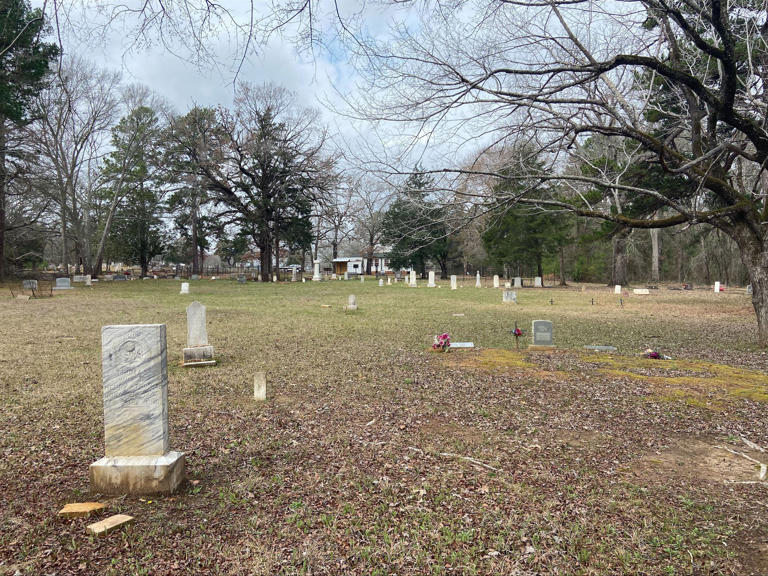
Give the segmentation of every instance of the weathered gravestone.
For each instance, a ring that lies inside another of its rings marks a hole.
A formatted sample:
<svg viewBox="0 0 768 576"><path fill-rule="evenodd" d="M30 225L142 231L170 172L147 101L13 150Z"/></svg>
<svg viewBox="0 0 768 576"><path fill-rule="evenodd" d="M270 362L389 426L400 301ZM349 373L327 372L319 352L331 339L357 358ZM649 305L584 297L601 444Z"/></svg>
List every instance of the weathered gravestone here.
<svg viewBox="0 0 768 576"><path fill-rule="evenodd" d="M354 294L350 294L348 298L348 304L345 309L349 311L354 311L358 309L358 307L356 301L356 297Z"/></svg>
<svg viewBox="0 0 768 576"><path fill-rule="evenodd" d="M511 282L507 282L509 281L505 282L504 287L507 289L511 288L512 286Z"/></svg>
<svg viewBox="0 0 768 576"><path fill-rule="evenodd" d="M475 286L476 288L480 288L481 287L481 283L480 272L478 271L476 275L476 282Z"/></svg>
<svg viewBox="0 0 768 576"><path fill-rule="evenodd" d="M457 276L455 275L451 275L450 280L450 286L451 290L455 290L458 288L457 283Z"/></svg>
<svg viewBox="0 0 768 576"><path fill-rule="evenodd" d="M206 323L206 310L205 306L195 300L187 308L188 335L187 342L187 346L183 350L183 365L186 367L194 367L215 365L214 354L214 348L208 342Z"/></svg>
<svg viewBox="0 0 768 576"><path fill-rule="evenodd" d="M537 276L537 277L534 278L534 287L537 287L541 288L542 286L542 278Z"/></svg>
<svg viewBox="0 0 768 576"><path fill-rule="evenodd" d="M532 323L532 328L533 342L531 348L554 348L553 339L553 325L551 321L545 320L534 320Z"/></svg>
<svg viewBox="0 0 768 576"><path fill-rule="evenodd" d="M168 420L166 327L162 324L145 325L116 325L102 327L102 359L105 448L105 457L91 464L89 470L92 492L108 494L138 494L173 493L184 479L184 453L169 450Z"/></svg>
<svg viewBox="0 0 768 576"><path fill-rule="evenodd" d="M127 276L123 274L118 274L113 276L114 281L127 281Z"/></svg>
<svg viewBox="0 0 768 576"><path fill-rule="evenodd" d="M499 277L498 275L494 275L493 278L493 287L495 288L499 288L500 286L500 282Z"/></svg>
<svg viewBox="0 0 768 576"><path fill-rule="evenodd" d="M411 270L410 273L410 277L409 286L412 287L417 287L416 272L415 270Z"/></svg>
<svg viewBox="0 0 768 576"><path fill-rule="evenodd" d="M266 377L264 372L257 372L254 377L254 399L257 401L266 401L267 389Z"/></svg>
<svg viewBox="0 0 768 576"><path fill-rule="evenodd" d="M621 294L621 289L622 289L621 285L616 284L614 288L614 294L619 295Z"/></svg>
<svg viewBox="0 0 768 576"><path fill-rule="evenodd" d="M517 288L521 288L522 286L522 278L520 277L515 277L514 280L514 287Z"/></svg>
<svg viewBox="0 0 768 576"><path fill-rule="evenodd" d="M313 265L314 263L314 267L312 281L321 281L320 266L320 260L314 260Z"/></svg>
<svg viewBox="0 0 768 576"><path fill-rule="evenodd" d="M187 282L183 282L182 281L181 286L180 294L189 294L189 283Z"/></svg>
<svg viewBox="0 0 768 576"><path fill-rule="evenodd" d="M433 271L429 271L428 276L428 283L427 287L434 287L436 286L435 281L435 272Z"/></svg>
<svg viewBox="0 0 768 576"><path fill-rule="evenodd" d="M752 295L753 293L753 289L751 284L748 284L746 288L746 294L748 295Z"/></svg>
<svg viewBox="0 0 768 576"><path fill-rule="evenodd" d="M83 275L74 275L73 278L73 283L83 283L85 280L85 276Z"/></svg>
<svg viewBox="0 0 768 576"><path fill-rule="evenodd" d="M633 289L633 293L636 295L650 295L650 290L646 288L636 288L638 289Z"/></svg>
<svg viewBox="0 0 768 576"><path fill-rule="evenodd" d="M391 277L388 276L387 279L387 285L391 285L392 284Z"/></svg>
<svg viewBox="0 0 768 576"><path fill-rule="evenodd" d="M25 279L22 283L22 288L25 290L34 290L32 291L38 290L38 281L34 279Z"/></svg>
<svg viewBox="0 0 768 576"><path fill-rule="evenodd" d="M68 290L72 289L70 280L67 276L63 278L56 278L55 283L53 290Z"/></svg>
<svg viewBox="0 0 768 576"><path fill-rule="evenodd" d="M292 271L291 282L296 282L297 280L297 269L294 267L293 266Z"/></svg>
<svg viewBox="0 0 768 576"><path fill-rule="evenodd" d="M92 278L90 274L89 275L85 275L85 282L84 280L85 286L92 286Z"/></svg>
<svg viewBox="0 0 768 576"><path fill-rule="evenodd" d="M190 278L192 280L200 280L200 275L196 274L192 274Z"/></svg>
<svg viewBox="0 0 768 576"><path fill-rule="evenodd" d="M365 279L365 276L361 274L360 279L361 283L364 283Z"/></svg>
<svg viewBox="0 0 768 576"><path fill-rule="evenodd" d="M344 274L344 280L349 280L349 274L350 273L346 272Z"/></svg>
<svg viewBox="0 0 768 576"><path fill-rule="evenodd" d="M237 281L239 284L243 284L247 283L247 279L246 276L241 274L237 276Z"/></svg>
<svg viewBox="0 0 768 576"><path fill-rule="evenodd" d="M378 282L378 286L381 287L385 286L384 285L384 281L383 278L380 278Z"/></svg>
<svg viewBox="0 0 768 576"><path fill-rule="evenodd" d="M721 283L718 281L717 280L714 284L714 291L715 293L719 293L721 290Z"/></svg>
<svg viewBox="0 0 768 576"><path fill-rule="evenodd" d="M517 303L516 298L516 292L512 290L507 290L506 288L503 292L503 303Z"/></svg>

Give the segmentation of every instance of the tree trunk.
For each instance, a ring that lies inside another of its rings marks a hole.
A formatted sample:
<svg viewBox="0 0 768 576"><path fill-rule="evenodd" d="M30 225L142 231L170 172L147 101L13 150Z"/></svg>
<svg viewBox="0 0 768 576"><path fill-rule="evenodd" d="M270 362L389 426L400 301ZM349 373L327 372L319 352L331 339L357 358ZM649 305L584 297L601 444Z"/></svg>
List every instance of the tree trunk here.
<svg viewBox="0 0 768 576"><path fill-rule="evenodd" d="M279 250L279 237L276 231L275 236L274 246L275 256L275 263L274 274L279 281L280 272L280 268L279 261L280 263Z"/></svg>
<svg viewBox="0 0 768 576"><path fill-rule="evenodd" d="M371 269L374 251L375 249L375 244L369 243L367 250L367 256L365 270L365 275L371 276Z"/></svg>
<svg viewBox="0 0 768 576"><path fill-rule="evenodd" d="M612 239L612 256L611 277L609 285L628 285L627 268L627 254L626 256L627 240L631 233L631 229L626 228L617 232Z"/></svg>
<svg viewBox="0 0 768 576"><path fill-rule="evenodd" d="M732 236L740 248L741 259L747 269L752 288L752 303L757 317L759 343L761 347L768 347L768 236L759 239L744 223Z"/></svg>
<svg viewBox="0 0 768 576"><path fill-rule="evenodd" d="M197 228L197 216L196 209L193 208L191 227L191 237L193 249L192 272L194 274L200 274L201 263L198 257L198 250L199 242Z"/></svg>
<svg viewBox="0 0 768 576"><path fill-rule="evenodd" d="M537 254L536 257L536 267L537 273L536 275L542 278L542 286L543 284L543 263L542 265L543 259L542 254Z"/></svg>
<svg viewBox="0 0 768 576"><path fill-rule="evenodd" d="M659 239L660 229L652 229L648 232L650 233L652 250L651 259L651 282L658 283L660 278L659 271L659 252L660 248L659 243Z"/></svg>
<svg viewBox="0 0 768 576"><path fill-rule="evenodd" d="M93 278L97 278L101 272L103 262L103 258L107 240L110 232L112 223L118 206L123 197L116 194L111 202L109 210L97 249L93 265L90 272Z"/></svg>
<svg viewBox="0 0 768 576"><path fill-rule="evenodd" d="M6 162L6 146L5 119L0 118L0 281L4 280L6 267L5 256L5 242L6 220L6 187L7 183Z"/></svg>
<svg viewBox="0 0 768 576"><path fill-rule="evenodd" d="M707 250L705 245L704 236L701 236L700 242L704 261L705 275L705 281L707 285L711 284L710 263L709 254Z"/></svg>
<svg viewBox="0 0 768 576"><path fill-rule="evenodd" d="M559 264L560 286L567 286L565 275L565 263L564 246L559 246Z"/></svg>

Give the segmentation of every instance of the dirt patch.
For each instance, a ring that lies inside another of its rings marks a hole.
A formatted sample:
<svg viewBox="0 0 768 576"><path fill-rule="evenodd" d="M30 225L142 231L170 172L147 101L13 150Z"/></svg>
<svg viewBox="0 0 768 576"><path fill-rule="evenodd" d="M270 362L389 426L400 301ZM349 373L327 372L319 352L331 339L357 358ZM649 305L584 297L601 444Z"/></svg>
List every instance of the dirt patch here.
<svg viewBox="0 0 768 576"><path fill-rule="evenodd" d="M745 451L740 448L733 448L714 442L710 443L695 439L682 441L662 451L646 454L631 466L631 474L645 481L668 483L670 479L700 480L713 483L753 482L759 479L760 467L743 456L729 452L726 448L742 453L761 462L768 460L765 456L753 451Z"/></svg>
<svg viewBox="0 0 768 576"><path fill-rule="evenodd" d="M594 448L599 446L606 440L606 436L600 432L585 430L563 430L557 432L555 439L558 443L566 445L573 448Z"/></svg>

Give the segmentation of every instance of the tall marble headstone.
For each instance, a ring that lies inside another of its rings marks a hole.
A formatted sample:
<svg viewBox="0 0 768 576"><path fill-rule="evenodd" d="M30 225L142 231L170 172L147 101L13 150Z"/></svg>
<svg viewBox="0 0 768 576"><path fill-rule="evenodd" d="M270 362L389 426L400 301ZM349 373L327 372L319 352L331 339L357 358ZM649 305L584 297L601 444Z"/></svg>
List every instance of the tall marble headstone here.
<svg viewBox="0 0 768 576"><path fill-rule="evenodd" d="M553 347L553 325L551 321L545 320L534 320L532 324L533 346Z"/></svg>
<svg viewBox="0 0 768 576"><path fill-rule="evenodd" d="M616 284L614 288L614 294L619 295L621 294L621 289L622 289L621 285Z"/></svg>
<svg viewBox="0 0 768 576"><path fill-rule="evenodd" d="M482 286L481 283L480 273L481 272L477 271L476 278L476 282L475 286L476 288L480 288Z"/></svg>
<svg viewBox="0 0 768 576"><path fill-rule="evenodd" d="M105 441L105 457L91 464L89 471L92 491L107 494L146 494L175 492L184 477L184 453L170 451L168 429L166 326L162 324L145 325L115 325L102 327L102 363Z"/></svg>
<svg viewBox="0 0 768 576"><path fill-rule="evenodd" d="M387 285L391 285L392 284L391 277L388 276L387 279Z"/></svg>
<svg viewBox="0 0 768 576"><path fill-rule="evenodd" d="M451 275L450 280L450 286L451 290L456 290L457 288L457 276L455 275Z"/></svg>
<svg viewBox="0 0 768 576"><path fill-rule="evenodd" d="M428 276L428 283L427 287L434 287L436 286L435 281L435 272L433 271L429 271Z"/></svg>
<svg viewBox="0 0 768 576"><path fill-rule="evenodd" d="M188 329L187 346L183 350L183 365L189 367L208 366L217 364L214 358L214 348L208 342L206 322L206 310L205 306L195 300L187 308L187 319Z"/></svg>
<svg viewBox="0 0 768 576"><path fill-rule="evenodd" d="M541 288L542 286L542 278L537 276L534 279L534 287L537 287Z"/></svg>
<svg viewBox="0 0 768 576"><path fill-rule="evenodd" d="M498 275L494 275L493 278L493 287L495 288L499 288L500 286L500 282L499 277Z"/></svg>
<svg viewBox="0 0 768 576"><path fill-rule="evenodd" d="M517 288L521 288L522 286L522 278L520 277L515 277L514 280L514 287Z"/></svg>
<svg viewBox="0 0 768 576"><path fill-rule="evenodd" d="M503 303L517 303L516 298L516 292L512 290L505 289L503 292Z"/></svg>
<svg viewBox="0 0 768 576"><path fill-rule="evenodd" d="M718 281L717 280L714 284L714 291L715 293L719 293L720 291L721 283ZM58 283L58 278L57 280L57 285Z"/></svg>
<svg viewBox="0 0 768 576"><path fill-rule="evenodd" d="M292 269L291 282L296 282L297 278L297 270L294 266Z"/></svg>
<svg viewBox="0 0 768 576"><path fill-rule="evenodd" d="M189 294L189 283L187 282L183 282L182 281L181 286L180 294Z"/></svg>
<svg viewBox="0 0 768 576"><path fill-rule="evenodd" d="M92 278L90 274L86 275L85 276L85 281L84 279L85 286L92 286Z"/></svg>
<svg viewBox="0 0 768 576"><path fill-rule="evenodd" d="M417 287L416 272L415 270L411 270L410 273L410 277L409 286L412 287Z"/></svg>
<svg viewBox="0 0 768 576"><path fill-rule="evenodd" d="M313 274L312 281L321 281L320 266L320 260L314 260L314 269Z"/></svg>

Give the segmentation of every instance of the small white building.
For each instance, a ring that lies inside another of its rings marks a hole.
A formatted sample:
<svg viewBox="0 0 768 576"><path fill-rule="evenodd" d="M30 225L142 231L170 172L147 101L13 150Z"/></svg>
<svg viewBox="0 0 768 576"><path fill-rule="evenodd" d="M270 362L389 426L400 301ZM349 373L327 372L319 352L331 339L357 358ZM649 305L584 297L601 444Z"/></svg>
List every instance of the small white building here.
<svg viewBox="0 0 768 576"><path fill-rule="evenodd" d="M358 256L351 257L340 257L333 260L333 273L342 276L347 272L350 276L365 274L368 257ZM394 270L389 267L390 261L384 254L374 254L371 263L371 273L376 274L381 274L394 273Z"/></svg>

